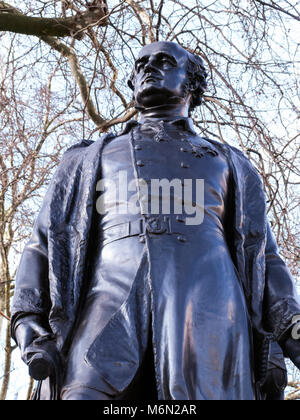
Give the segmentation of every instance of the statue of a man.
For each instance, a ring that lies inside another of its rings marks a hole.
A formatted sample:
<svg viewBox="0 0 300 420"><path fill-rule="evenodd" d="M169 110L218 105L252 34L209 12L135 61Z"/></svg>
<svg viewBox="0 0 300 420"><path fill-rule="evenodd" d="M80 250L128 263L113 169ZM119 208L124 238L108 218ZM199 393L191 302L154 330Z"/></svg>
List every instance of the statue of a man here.
<svg viewBox="0 0 300 420"><path fill-rule="evenodd" d="M68 150L62 158L36 221L32 237L24 250L17 276L13 305L12 332L32 376L39 381L35 394L35 399L89 400L140 399L181 400L250 400L264 398L264 387L270 371L270 345L276 342L300 369L300 342L296 340L300 306L291 276L280 256L266 216L266 205L261 181L256 171L243 153L233 147L197 135L190 118L191 111L200 104L206 85L206 73L201 59L172 42L156 42L141 49L129 84L134 92L135 104L140 116L139 122L132 120L118 136L108 135L95 142L84 141ZM279 392L284 386L282 356L271 366L280 373L275 375Z"/></svg>

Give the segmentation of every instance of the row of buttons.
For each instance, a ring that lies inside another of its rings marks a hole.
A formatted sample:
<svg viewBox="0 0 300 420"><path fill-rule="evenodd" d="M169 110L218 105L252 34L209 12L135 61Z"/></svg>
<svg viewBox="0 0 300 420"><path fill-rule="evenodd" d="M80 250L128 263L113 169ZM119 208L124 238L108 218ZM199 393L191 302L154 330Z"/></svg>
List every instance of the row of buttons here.
<svg viewBox="0 0 300 420"><path fill-rule="evenodd" d="M178 235L177 238L178 241L182 243L185 243L186 241L186 237L182 235ZM185 221L185 219L181 216L177 216L176 219L176 221L180 223L184 223ZM136 163L136 164L138 167L142 167L146 164L141 160L137 160ZM142 146L138 144L137 143L134 147L135 152L136 151L140 151L142 150ZM184 162L181 162L181 168L186 169L190 167L189 165ZM190 151L186 148L181 146L180 151L180 152L184 153L188 153ZM145 236L143 235L140 236L140 241L141 243L145 243ZM182 185L184 185L184 181L182 179ZM156 232L151 232L154 233Z"/></svg>
<svg viewBox="0 0 300 420"><path fill-rule="evenodd" d="M144 162L142 160L138 160L136 163L138 167L142 167L144 166ZM187 169L191 166L184 162L181 162L181 167L185 169ZM139 145L135 145L134 148L137 152L138 151L142 150L142 147ZM180 148L180 151L185 153L189 151L185 148Z"/></svg>

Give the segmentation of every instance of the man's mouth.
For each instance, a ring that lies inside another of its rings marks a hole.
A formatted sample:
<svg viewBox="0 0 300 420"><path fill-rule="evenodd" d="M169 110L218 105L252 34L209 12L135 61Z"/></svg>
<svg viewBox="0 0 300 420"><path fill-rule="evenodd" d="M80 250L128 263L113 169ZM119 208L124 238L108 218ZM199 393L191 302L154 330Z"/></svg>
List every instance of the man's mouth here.
<svg viewBox="0 0 300 420"><path fill-rule="evenodd" d="M156 76L150 75L148 76L147 76L143 79L142 84L150 82L155 82L160 80L161 78Z"/></svg>

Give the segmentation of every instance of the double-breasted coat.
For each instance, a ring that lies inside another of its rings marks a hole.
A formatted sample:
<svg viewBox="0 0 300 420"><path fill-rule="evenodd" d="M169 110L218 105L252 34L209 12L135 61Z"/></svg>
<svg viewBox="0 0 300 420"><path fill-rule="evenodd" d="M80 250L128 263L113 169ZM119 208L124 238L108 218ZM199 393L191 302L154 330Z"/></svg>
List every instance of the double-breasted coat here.
<svg viewBox="0 0 300 420"><path fill-rule="evenodd" d="M95 142L85 141L70 148L64 155L57 169L44 200L43 205L35 224L32 238L24 250L17 276L15 293L12 312L12 334L14 338L14 326L17 319L25 314L39 314L46 318L52 331L56 338L57 346L62 355L67 355L84 291L89 252L89 243L96 198L96 185L101 176L101 156L104 145L114 139L114 135L107 135ZM262 183L256 171L244 154L234 147L206 139L214 148L221 151L227 158L233 178L232 221L232 233L229 244L232 258L241 284L251 321L255 359L254 372L257 385L263 381L267 367L269 343L278 340L291 324L293 316L300 314L299 300L290 273L280 255L266 215L266 203ZM188 310L183 306L175 310L184 313ZM52 389L52 396L59 394ZM156 334L153 330L154 347ZM159 255L161 261L167 256ZM51 398L51 386L50 382L49 397ZM180 314L176 313L176 318L180 319ZM151 265L151 251L149 256ZM158 318L157 325L161 325ZM40 397L37 391L36 398Z"/></svg>

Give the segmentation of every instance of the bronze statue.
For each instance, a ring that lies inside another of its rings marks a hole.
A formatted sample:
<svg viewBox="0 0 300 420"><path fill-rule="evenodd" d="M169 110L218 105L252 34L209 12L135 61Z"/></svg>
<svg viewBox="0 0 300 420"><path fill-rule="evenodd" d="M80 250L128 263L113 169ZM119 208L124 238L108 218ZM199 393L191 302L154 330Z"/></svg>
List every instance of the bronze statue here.
<svg viewBox="0 0 300 420"><path fill-rule="evenodd" d="M85 141L70 148L64 155L57 169L36 222L32 237L24 250L17 276L13 305L12 332L33 377L39 380L34 399L91 400L214 400L247 400L280 398L287 381L282 351L300 368L300 344L290 332L297 327L300 305L290 273L281 258L267 219L264 192L257 172L242 152L233 147L197 135L190 118L191 111L201 103L207 75L201 59L172 42L158 42L143 47L128 85L132 88L140 120L129 122L119 135L108 134L95 142ZM166 190L170 193L169 211L162 211Z"/></svg>

